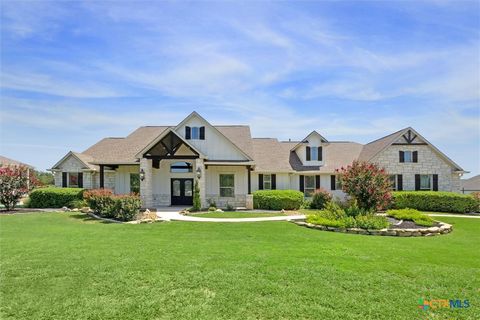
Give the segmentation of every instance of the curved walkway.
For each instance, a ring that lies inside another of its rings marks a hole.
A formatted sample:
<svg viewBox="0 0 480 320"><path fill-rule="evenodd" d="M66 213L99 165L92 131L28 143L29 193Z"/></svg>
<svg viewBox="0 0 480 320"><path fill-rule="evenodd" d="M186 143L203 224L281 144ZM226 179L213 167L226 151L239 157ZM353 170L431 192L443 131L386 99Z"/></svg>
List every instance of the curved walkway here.
<svg viewBox="0 0 480 320"><path fill-rule="evenodd" d="M305 219L305 215L296 215L284 216L266 217L244 218L204 218L192 216L188 216L182 215L177 212L167 212L157 212L157 216L159 220L168 221L179 221L202 222L227 222L231 223L238 222L251 222L274 221L283 221L298 220Z"/></svg>

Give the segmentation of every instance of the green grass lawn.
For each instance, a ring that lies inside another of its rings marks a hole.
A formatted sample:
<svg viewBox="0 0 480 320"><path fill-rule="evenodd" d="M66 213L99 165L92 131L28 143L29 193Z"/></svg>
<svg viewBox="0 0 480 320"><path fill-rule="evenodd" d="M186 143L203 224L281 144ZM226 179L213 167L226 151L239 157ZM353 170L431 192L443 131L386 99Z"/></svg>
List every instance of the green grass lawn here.
<svg viewBox="0 0 480 320"><path fill-rule="evenodd" d="M199 217L212 218L248 218L265 217L282 216L286 215L279 212L251 212L231 211L227 211L223 212L212 212L197 214L193 216Z"/></svg>
<svg viewBox="0 0 480 320"><path fill-rule="evenodd" d="M135 225L103 223L75 213L41 213L0 216L1 264L1 319L282 319L478 319L480 312L480 223L479 219L441 218L455 227L452 234L426 238L377 237L327 232L300 227L288 222L234 223L203 223L171 222ZM419 298L434 299L469 299L470 309L443 309L424 311L417 308Z"/></svg>

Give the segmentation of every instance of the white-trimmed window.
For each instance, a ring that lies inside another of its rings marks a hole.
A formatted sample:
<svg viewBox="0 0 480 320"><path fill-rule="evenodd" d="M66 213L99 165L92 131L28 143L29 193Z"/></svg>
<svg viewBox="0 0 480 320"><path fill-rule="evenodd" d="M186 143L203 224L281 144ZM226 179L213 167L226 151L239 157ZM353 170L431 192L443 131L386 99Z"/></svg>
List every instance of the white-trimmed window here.
<svg viewBox="0 0 480 320"><path fill-rule="evenodd" d="M311 147L310 150L311 157L311 161L316 161L320 160L318 158L318 147Z"/></svg>
<svg viewBox="0 0 480 320"><path fill-rule="evenodd" d="M79 187L79 185L78 172L72 172L68 173L68 187L72 187L75 188Z"/></svg>
<svg viewBox="0 0 480 320"><path fill-rule="evenodd" d="M234 197L235 193L234 186L235 182L234 181L234 174L220 174L219 176L220 196L221 197Z"/></svg>
<svg viewBox="0 0 480 320"><path fill-rule="evenodd" d="M397 175L389 175L389 180L391 188L393 191L397 190Z"/></svg>
<svg viewBox="0 0 480 320"><path fill-rule="evenodd" d="M305 197L310 197L314 194L315 190L315 176L304 176L304 191Z"/></svg>
<svg viewBox="0 0 480 320"><path fill-rule="evenodd" d="M263 177L263 189L266 190L271 190L272 188L272 175L270 174L264 174Z"/></svg>
<svg viewBox="0 0 480 320"><path fill-rule="evenodd" d="M420 176L420 190L431 190L432 188L432 175L428 175L422 174Z"/></svg>
<svg viewBox="0 0 480 320"><path fill-rule="evenodd" d="M341 180L342 176L341 175L337 175L335 178L335 190L342 190L342 178Z"/></svg>
<svg viewBox="0 0 480 320"><path fill-rule="evenodd" d="M200 131L199 127L192 127L191 130L191 139L196 139L197 141L200 137Z"/></svg>

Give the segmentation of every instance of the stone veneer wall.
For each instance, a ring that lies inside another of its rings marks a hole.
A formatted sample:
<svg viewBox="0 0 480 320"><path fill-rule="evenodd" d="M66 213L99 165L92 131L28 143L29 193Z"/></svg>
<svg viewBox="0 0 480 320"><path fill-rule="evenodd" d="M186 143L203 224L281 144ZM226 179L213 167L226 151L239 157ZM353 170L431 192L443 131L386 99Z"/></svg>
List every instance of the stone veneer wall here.
<svg viewBox="0 0 480 320"><path fill-rule="evenodd" d="M220 197L219 195L214 195L210 194L212 195L206 195L207 203L208 206L208 200L214 200L218 208L226 208L228 204L234 207L246 207L246 202L247 195L235 195L235 197L231 198Z"/></svg>
<svg viewBox="0 0 480 320"><path fill-rule="evenodd" d="M452 172L453 168L430 147L427 145L392 145L375 157L372 161L385 168L389 174L403 174L403 190L415 190L415 174L439 174L438 183L439 191L449 191L460 192L460 176ZM418 151L418 163L399 163L399 151Z"/></svg>

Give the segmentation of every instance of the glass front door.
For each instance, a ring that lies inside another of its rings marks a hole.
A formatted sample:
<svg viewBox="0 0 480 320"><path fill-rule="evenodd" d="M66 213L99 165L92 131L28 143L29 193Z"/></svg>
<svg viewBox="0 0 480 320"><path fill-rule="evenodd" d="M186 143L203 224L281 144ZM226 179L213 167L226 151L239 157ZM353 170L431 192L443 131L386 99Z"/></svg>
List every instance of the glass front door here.
<svg viewBox="0 0 480 320"><path fill-rule="evenodd" d="M193 205L193 179L173 178L171 181L171 205Z"/></svg>

